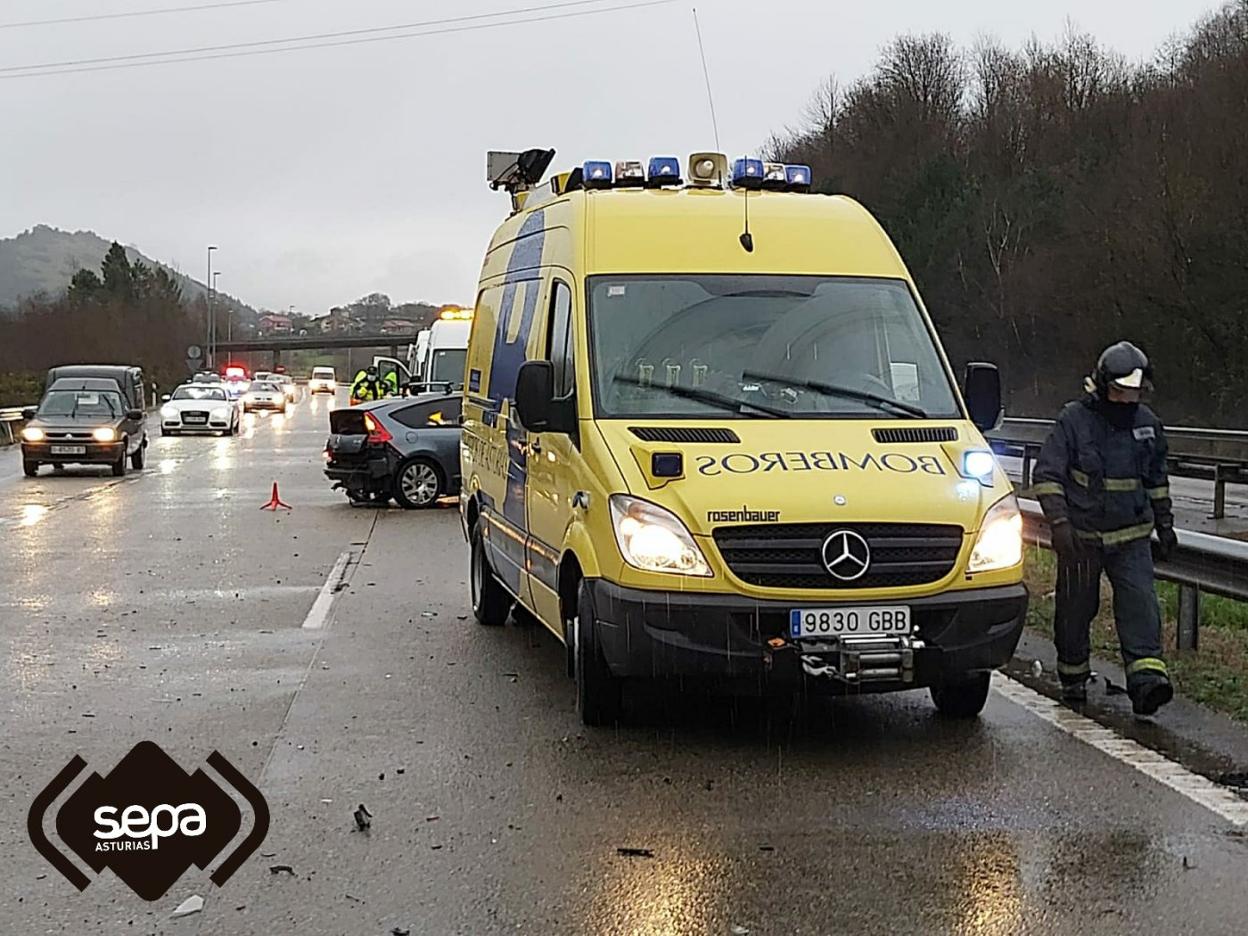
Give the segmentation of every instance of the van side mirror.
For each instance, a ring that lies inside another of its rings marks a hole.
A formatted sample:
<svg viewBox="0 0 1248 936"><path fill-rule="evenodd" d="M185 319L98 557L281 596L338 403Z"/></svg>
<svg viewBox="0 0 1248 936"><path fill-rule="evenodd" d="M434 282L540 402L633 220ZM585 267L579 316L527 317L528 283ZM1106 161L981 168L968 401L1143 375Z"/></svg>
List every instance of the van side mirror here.
<svg viewBox="0 0 1248 936"><path fill-rule="evenodd" d="M26 421L32 420L36 418L37 411L37 407L27 407L22 410L22 419Z"/></svg>
<svg viewBox="0 0 1248 936"><path fill-rule="evenodd" d="M999 428L1004 415L999 371L994 364L982 362L971 362L966 366L964 385L964 396L971 420L977 428L985 432Z"/></svg>
<svg viewBox="0 0 1248 936"><path fill-rule="evenodd" d="M141 409L129 409L126 414L127 419L133 421L139 421L145 418L145 412Z"/></svg>
<svg viewBox="0 0 1248 936"><path fill-rule="evenodd" d="M548 361L529 361L522 365L518 373L515 400L515 405L520 421L526 429L536 432L553 431L552 420L554 407L553 390L554 376L553 365Z"/></svg>

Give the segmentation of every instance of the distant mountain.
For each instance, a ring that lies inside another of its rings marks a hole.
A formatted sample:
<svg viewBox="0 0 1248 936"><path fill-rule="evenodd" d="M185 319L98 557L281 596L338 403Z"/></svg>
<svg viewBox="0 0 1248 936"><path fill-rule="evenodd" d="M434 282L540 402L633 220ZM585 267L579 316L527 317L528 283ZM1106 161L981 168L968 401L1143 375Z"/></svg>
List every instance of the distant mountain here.
<svg viewBox="0 0 1248 936"><path fill-rule="evenodd" d="M42 293L50 297L57 297L67 288L74 273L85 268L99 272L100 265L112 242L90 231L67 232L45 225L38 225L12 238L0 239L0 310L14 307L20 299ZM151 268L162 268L175 277L181 286L185 297L190 300L206 294L207 286L181 272L148 257L133 247L126 246L127 257L132 263L138 259ZM219 301L245 316L255 316L255 310L225 293L219 293Z"/></svg>

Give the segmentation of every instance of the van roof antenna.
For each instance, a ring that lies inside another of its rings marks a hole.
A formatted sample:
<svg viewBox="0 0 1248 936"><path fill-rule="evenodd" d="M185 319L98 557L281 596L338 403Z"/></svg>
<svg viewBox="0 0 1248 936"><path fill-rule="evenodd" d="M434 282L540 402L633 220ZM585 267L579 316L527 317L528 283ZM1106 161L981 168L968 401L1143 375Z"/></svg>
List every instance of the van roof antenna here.
<svg viewBox="0 0 1248 936"><path fill-rule="evenodd" d="M696 7L693 7L692 12L704 76L713 131L717 151L721 150L716 114L713 99L711 85L702 36Z"/></svg>
<svg viewBox="0 0 1248 936"><path fill-rule="evenodd" d="M747 187L744 191L744 212L745 216L744 225L744 230L739 239L742 246L747 253L752 253L754 249L754 241L749 226L749 221L748 204L750 191Z"/></svg>

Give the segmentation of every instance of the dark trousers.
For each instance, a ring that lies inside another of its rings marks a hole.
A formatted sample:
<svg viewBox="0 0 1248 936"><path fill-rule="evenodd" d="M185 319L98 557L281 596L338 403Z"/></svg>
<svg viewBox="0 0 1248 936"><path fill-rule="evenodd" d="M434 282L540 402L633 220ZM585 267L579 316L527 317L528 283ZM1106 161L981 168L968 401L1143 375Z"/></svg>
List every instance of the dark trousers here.
<svg viewBox="0 0 1248 936"><path fill-rule="evenodd" d="M1128 674L1128 686L1148 680L1156 668L1133 672L1132 665L1138 660L1161 660L1161 621L1160 608L1154 587L1154 569L1149 539L1143 538L1109 549L1085 543L1086 553L1073 563L1059 558L1055 603L1054 637L1058 656L1058 671L1063 682L1078 682L1089 674L1090 625L1098 609L1101 571L1106 572L1112 587L1114 616L1124 664Z"/></svg>

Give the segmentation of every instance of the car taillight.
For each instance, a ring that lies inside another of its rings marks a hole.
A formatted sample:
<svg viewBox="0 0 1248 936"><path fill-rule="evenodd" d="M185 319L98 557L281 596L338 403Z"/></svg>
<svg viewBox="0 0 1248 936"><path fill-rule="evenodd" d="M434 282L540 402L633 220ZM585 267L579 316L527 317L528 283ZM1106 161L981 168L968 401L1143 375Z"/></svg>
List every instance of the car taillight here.
<svg viewBox="0 0 1248 936"><path fill-rule="evenodd" d="M367 438L368 443L373 444L387 443L392 440L393 436L382 425L372 418L370 414L364 414L364 421L365 427L368 433Z"/></svg>

